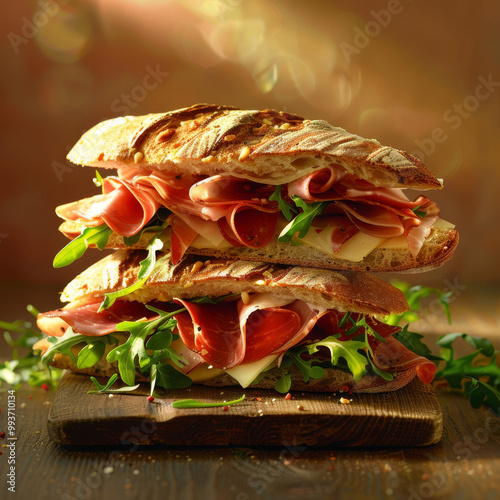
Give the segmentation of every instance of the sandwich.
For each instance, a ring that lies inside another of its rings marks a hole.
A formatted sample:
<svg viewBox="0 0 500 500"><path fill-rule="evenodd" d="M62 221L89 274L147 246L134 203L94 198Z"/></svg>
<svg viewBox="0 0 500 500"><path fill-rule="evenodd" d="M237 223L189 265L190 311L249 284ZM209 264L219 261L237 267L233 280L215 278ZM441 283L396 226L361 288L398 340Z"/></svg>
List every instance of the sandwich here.
<svg viewBox="0 0 500 500"><path fill-rule="evenodd" d="M320 392L324 391L381 392L394 391L407 384L416 376L428 385L432 380L436 369L434 363L408 349L396 338L400 329L382 322L391 313L400 314L409 309L404 294L392 285L369 274L356 271L341 271L237 260L212 259L201 261L199 256L185 255L174 265L170 253L160 252L146 283L102 309L104 295L127 288L137 280L146 251L127 249L114 252L88 268L67 285L60 299L67 303L63 308L39 314L37 325L47 336L33 347L42 352L42 360L57 367L107 378L117 374L128 387L145 380L167 389L185 388L194 383L221 387L232 386L273 389L283 393L293 390Z"/></svg>
<svg viewBox="0 0 500 500"><path fill-rule="evenodd" d="M178 263L185 254L331 269L382 272L421 272L439 267L452 257L458 242L458 234L453 225L440 217L439 205L422 194L411 200L406 190L442 189L442 183L416 158L407 153L358 136L320 120L306 120L294 114L269 110L243 110L228 106L200 104L166 113L116 118L102 122L83 135L67 156L72 163L97 168L96 183L103 189L100 194L59 206L55 212L64 220L59 230L72 241L53 260L56 267L66 266L82 255L88 247L119 249L159 249L170 252L173 263ZM111 175L102 177L100 171L111 169Z"/></svg>
<svg viewBox="0 0 500 500"><path fill-rule="evenodd" d="M402 314L409 309L403 292L369 272L420 272L438 267L451 258L459 240L453 225L440 218L437 204L421 194L412 201L404 190L442 189L442 185L419 160L406 153L357 136L319 120L306 120L294 114L270 110L250 111L231 107L201 104L167 113L118 118L103 122L84 134L67 156L73 163L97 168L95 182L102 193L57 207L56 212L64 221L59 230L71 240L54 258L54 267L69 265L90 247L114 250L71 281L60 296L66 306L38 315L38 326L47 336L35 345L47 364L89 374L119 378L127 387L144 380L166 389L183 388L193 384L270 388L277 390L383 392L399 389L415 377L429 385L436 371L435 364L409 349L399 328L384 322L387 315ZM113 169L112 175L101 177L102 169Z"/></svg>

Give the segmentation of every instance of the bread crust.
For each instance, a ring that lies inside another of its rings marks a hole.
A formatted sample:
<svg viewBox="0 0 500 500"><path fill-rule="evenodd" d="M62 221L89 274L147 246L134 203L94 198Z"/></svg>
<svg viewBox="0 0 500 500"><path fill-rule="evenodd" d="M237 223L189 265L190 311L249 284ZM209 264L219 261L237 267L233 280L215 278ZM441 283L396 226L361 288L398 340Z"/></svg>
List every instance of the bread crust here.
<svg viewBox="0 0 500 500"><path fill-rule="evenodd" d="M383 249L377 248L360 261L355 262L333 257L319 250L305 245L293 246L288 243L280 243L276 235L264 248L232 247L226 250L204 249L188 247L186 253L200 255L222 259L235 259L313 267L327 269L342 269L356 271L421 273L438 268L452 258L459 241L459 233L454 229L432 228L431 233L426 239L419 253L414 257L408 249ZM127 246L120 235L112 233L108 241L107 248L118 249L146 249L153 233L144 232L135 244ZM82 228L80 224L65 220L58 229L69 239L73 239L81 234ZM95 244L90 244L90 248L97 248Z"/></svg>
<svg viewBox="0 0 500 500"><path fill-rule="evenodd" d="M172 264L169 253L158 253L155 267L147 281L141 288L123 298L146 303L154 300L169 301L175 298L191 298L205 296L220 296L245 292L271 292L277 295L290 296L327 309L334 309L344 312L350 311L365 314L378 314L401 313L409 309L404 294L390 284L369 274L352 271L337 271L296 266L278 265L259 262L215 260L206 261L204 257L187 255L177 264ZM81 299L100 298L106 293L117 291L136 282L141 262L146 256L146 252L139 250L118 250L91 266L68 284L61 295L61 301L73 302Z"/></svg>
<svg viewBox="0 0 500 500"><path fill-rule="evenodd" d="M321 120L304 120L301 116L276 110L242 110L234 107L209 104L197 104L190 107L165 113L115 118L102 122L85 133L68 154L68 159L76 164L102 168L116 168L129 165L142 169L158 169L178 175L184 173L214 175L224 172L256 179L277 185L306 175L312 171L333 164L341 164L351 173L358 175L378 186L421 189L442 189L442 184L424 165L420 160L406 152L382 145L374 139L365 139Z"/></svg>

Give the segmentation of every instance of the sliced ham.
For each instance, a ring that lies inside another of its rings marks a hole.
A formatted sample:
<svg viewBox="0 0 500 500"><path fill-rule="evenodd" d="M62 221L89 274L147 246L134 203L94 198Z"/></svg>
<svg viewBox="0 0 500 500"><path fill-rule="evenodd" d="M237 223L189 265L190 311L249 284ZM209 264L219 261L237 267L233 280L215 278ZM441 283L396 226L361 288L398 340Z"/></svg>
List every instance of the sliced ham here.
<svg viewBox="0 0 500 500"><path fill-rule="evenodd" d="M371 335L368 337L370 346L373 352L373 361L376 367L380 369L391 373L398 372L404 372L411 369L415 369L417 375L423 383L428 384L433 380L436 370L436 366L431 361L424 357L418 355L407 348L391 335L395 332L393 327L372 319L369 324L378 333L383 337L385 342Z"/></svg>
<svg viewBox="0 0 500 500"><path fill-rule="evenodd" d="M193 185L189 191L189 198L194 202L209 206L214 205L218 206L223 205L233 205L248 201L253 201L253 204L275 205L275 202L269 202L268 198L275 191L275 186L272 186L236 177L229 174L222 174L209 177Z"/></svg>
<svg viewBox="0 0 500 500"><path fill-rule="evenodd" d="M314 326L318 313L303 302L288 298L282 298L269 293L252 295L251 301L245 305L241 302L223 302L219 304L197 304L178 299L175 301L186 307L187 311L176 316L180 337L186 345L200 354L207 363L217 368L228 369L238 365L257 361L271 354L279 354L301 341Z"/></svg>
<svg viewBox="0 0 500 500"><path fill-rule="evenodd" d="M37 324L40 329L48 335L55 336L62 336L69 325L77 333L89 336L100 336L115 332L118 324L124 321L137 321L143 319L151 319L158 316L158 314L146 308L144 304L133 301L133 302L118 300L110 307L100 312L98 312L102 300L98 300L69 308L65 308L39 314L37 318ZM64 331L60 327L65 326Z"/></svg>
<svg viewBox="0 0 500 500"><path fill-rule="evenodd" d="M334 186L345 177L346 173L344 168L339 165L330 165L330 166L313 172L302 178L287 184L288 195L291 196L295 195L305 201L323 201L336 199L340 197Z"/></svg>
<svg viewBox="0 0 500 500"><path fill-rule="evenodd" d="M205 362L217 368L230 368L241 363L245 354L245 340L241 333L235 302L222 302L218 304L200 304L177 299L177 303L183 305L188 311L176 315L177 325L181 339L188 347L198 353Z"/></svg>
<svg viewBox="0 0 500 500"><path fill-rule="evenodd" d="M410 228L407 233L407 239L409 248L413 256L417 255L421 249L425 240L429 235L432 227L439 217L439 208L437 204L424 196L419 196L415 201L419 207L417 211L425 213L419 224Z"/></svg>
<svg viewBox="0 0 500 500"><path fill-rule="evenodd" d="M338 201L335 203L343 208L353 224L360 230L366 234L377 237L386 238L399 236L404 233L404 227L400 217L392 211L379 206L348 201Z"/></svg>
<svg viewBox="0 0 500 500"><path fill-rule="evenodd" d="M260 248L268 244L274 235L280 213L278 209L264 209L261 207L257 208L252 205L241 203L233 207L228 217L226 215L226 220L237 240L244 246L256 248Z"/></svg>
<svg viewBox="0 0 500 500"><path fill-rule="evenodd" d="M187 249L198 235L198 233L187 223L181 218L174 214L168 217L168 221L172 228L171 243L171 256L173 264L176 264L182 257Z"/></svg>
<svg viewBox="0 0 500 500"><path fill-rule="evenodd" d="M147 224L161 205L156 200L151 191L135 187L129 183L116 177L108 177L103 180L104 194L60 206L56 210L57 215L63 219L85 224L87 226L93 226L107 224L113 231L122 236L129 237L135 234Z"/></svg>
<svg viewBox="0 0 500 500"><path fill-rule="evenodd" d="M232 208L225 218L217 221L218 226L222 234L227 241L234 246L238 247L247 246L247 247L260 248L268 244L273 237L275 232L280 213L277 209L270 208L265 210L245 203L240 203Z"/></svg>
<svg viewBox="0 0 500 500"><path fill-rule="evenodd" d="M179 299L174 301L185 307L186 311L176 314L177 328L182 343L180 355L188 362L182 369L187 374L203 362L218 368L225 369L256 362L269 356L281 357L290 348L297 345L317 341L331 335L338 335L338 341L349 341L358 334L346 335L353 323L349 320L339 325L345 314L332 310L321 310L293 297L280 297L270 293L250 295L249 301L245 304L241 301L226 301L216 304L191 302ZM432 362L414 353L401 344L393 335L399 328L378 321L370 317L366 317L367 324L381 336L383 340L369 334L368 339L373 355L373 363L381 370L398 375L393 382L386 382L380 377L367 377L351 387L357 392L377 392L394 389L406 385L416 374L426 385L432 381L436 368ZM92 301L57 310L39 314L37 320L38 327L48 335L60 337L69 326L77 333L89 336L100 336L115 332L118 324L128 320L132 322L159 318L158 314L139 302L118 300L109 308L98 313L100 301ZM178 307L171 303L153 302L152 306L167 312L175 311ZM361 314L351 313L351 317L354 322L360 319ZM358 333L364 332L361 326Z"/></svg>

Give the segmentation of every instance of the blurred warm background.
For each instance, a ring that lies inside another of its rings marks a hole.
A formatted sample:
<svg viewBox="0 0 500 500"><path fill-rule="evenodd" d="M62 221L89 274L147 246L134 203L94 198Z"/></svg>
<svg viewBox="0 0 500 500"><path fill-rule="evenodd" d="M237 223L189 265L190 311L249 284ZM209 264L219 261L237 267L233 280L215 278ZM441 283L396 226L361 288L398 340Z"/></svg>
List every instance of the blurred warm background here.
<svg viewBox="0 0 500 500"><path fill-rule="evenodd" d="M500 3L489 1L386 0L373 2L264 0L17 0L2 10L1 81L1 164L0 279L2 286L1 318L11 320L20 305L37 299L39 308L57 307L57 292L65 283L98 257L95 250L68 268L52 270L52 258L66 242L57 230L59 221L54 212L54 206L98 193L92 182L93 170L69 165L64 156L83 132L100 120L124 114L141 114L170 110L200 102L229 104L245 108L276 108L327 121L418 155L437 176L445 179L445 190L434 195L444 218L456 223L462 238L454 259L441 269L408 279L444 289L451 284L465 287L481 285L493 290L500 281L498 215L500 211L498 144L500 137Z"/></svg>

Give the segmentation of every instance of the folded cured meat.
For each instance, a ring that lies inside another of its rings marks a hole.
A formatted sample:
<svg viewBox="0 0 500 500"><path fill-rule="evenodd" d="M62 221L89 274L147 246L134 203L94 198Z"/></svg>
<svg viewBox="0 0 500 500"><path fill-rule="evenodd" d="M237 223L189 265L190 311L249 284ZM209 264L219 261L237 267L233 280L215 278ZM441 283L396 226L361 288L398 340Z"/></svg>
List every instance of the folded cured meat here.
<svg viewBox="0 0 500 500"><path fill-rule="evenodd" d="M409 350L397 338L399 328L385 324L382 318L391 313L401 314L409 308L404 295L395 287L368 274L354 271L339 271L244 261L209 260L204 262L194 255L183 256L176 265L172 263L170 254L159 254L152 272L142 286L102 308L104 295L115 293L137 282L145 251L120 249L89 268L67 285L61 297L68 304L60 309L39 314L38 325L48 336L34 347L43 351L43 360L56 366L90 374L108 376L118 372L127 385L154 377L157 384L169 389L185 387L193 383L221 386L236 385L288 390L333 391L348 388L355 392L384 392L398 389L417 376L426 384L432 381L435 371L433 363Z"/></svg>
<svg viewBox="0 0 500 500"><path fill-rule="evenodd" d="M335 269L418 272L438 267L451 258L458 242L458 234L453 225L441 219L438 205L423 194L411 200L405 190L441 189L442 184L419 160L409 154L354 135L320 120L306 120L294 114L269 110L242 110L231 107L202 104L166 113L112 119L99 124L84 134L67 157L76 164L117 171L102 180L102 194L57 207L56 213L65 221L59 228L70 239L80 238L88 246L114 248L148 248L158 234L164 250L170 250L174 264L186 253L230 259L289 264Z"/></svg>

